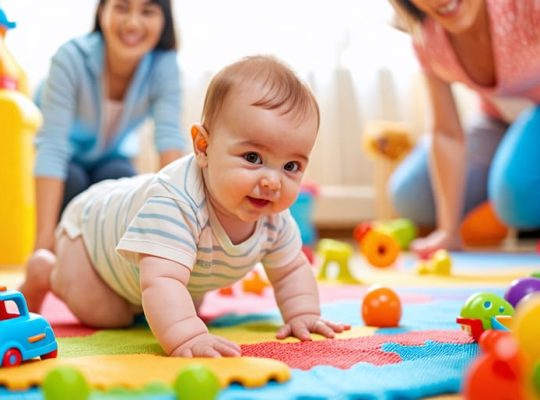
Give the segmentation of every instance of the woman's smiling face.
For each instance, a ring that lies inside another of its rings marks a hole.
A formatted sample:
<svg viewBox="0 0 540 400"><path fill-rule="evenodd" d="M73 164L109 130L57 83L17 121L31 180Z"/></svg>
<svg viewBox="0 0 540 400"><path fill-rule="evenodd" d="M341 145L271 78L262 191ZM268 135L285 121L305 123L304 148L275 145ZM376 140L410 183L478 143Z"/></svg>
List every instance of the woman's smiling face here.
<svg viewBox="0 0 540 400"><path fill-rule="evenodd" d="M142 58L146 53L154 49L159 42L162 34L165 22L163 11L159 5L149 0L107 0L100 9L99 15L102 32L104 36L108 52L108 54L113 54L119 59L128 62L136 62Z"/></svg>

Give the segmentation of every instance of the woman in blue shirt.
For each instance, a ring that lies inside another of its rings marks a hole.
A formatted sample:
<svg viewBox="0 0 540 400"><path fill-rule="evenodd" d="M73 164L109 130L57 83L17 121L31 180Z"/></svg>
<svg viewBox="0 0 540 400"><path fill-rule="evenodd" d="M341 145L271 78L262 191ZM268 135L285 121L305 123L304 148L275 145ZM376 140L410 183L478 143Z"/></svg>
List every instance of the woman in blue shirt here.
<svg viewBox="0 0 540 400"><path fill-rule="evenodd" d="M52 59L49 75L38 96L37 102L43 112L44 122L36 138L37 155L34 172L36 184L37 208L37 226L36 251L29 262L38 262L43 254L54 250L54 231L60 212L69 200L95 182L105 179L134 175L136 171L129 160L136 154L138 138L135 131L147 117L153 118L155 145L160 155L160 167L184 154L186 142L180 131L180 93L176 38L170 0L100 0L97 7L94 31L82 37L74 39L61 46Z"/></svg>

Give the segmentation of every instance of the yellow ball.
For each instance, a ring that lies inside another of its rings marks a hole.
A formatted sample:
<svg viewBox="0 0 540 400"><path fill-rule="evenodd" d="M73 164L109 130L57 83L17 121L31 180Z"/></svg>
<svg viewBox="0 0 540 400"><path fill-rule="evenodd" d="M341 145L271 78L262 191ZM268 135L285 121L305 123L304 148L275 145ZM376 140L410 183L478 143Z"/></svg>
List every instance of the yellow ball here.
<svg viewBox="0 0 540 400"><path fill-rule="evenodd" d="M519 303L514 316L511 329L522 351L526 356L529 362L533 363L540 361L540 293L530 293Z"/></svg>

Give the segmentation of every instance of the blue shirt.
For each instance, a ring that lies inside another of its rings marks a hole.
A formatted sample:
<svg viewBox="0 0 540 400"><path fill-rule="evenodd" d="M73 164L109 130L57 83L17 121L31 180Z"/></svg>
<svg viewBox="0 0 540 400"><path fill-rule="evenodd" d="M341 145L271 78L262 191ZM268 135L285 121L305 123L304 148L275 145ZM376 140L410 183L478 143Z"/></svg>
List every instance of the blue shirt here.
<svg viewBox="0 0 540 400"><path fill-rule="evenodd" d="M134 132L148 116L154 120L154 140L158 152L175 149L184 150L186 146L185 136L180 132L180 78L176 51L155 50L146 54L140 61L124 98L124 108L115 136L106 144L101 134L104 102L103 83L105 48L101 33L94 32L72 40L61 46L52 59L49 76L38 96L37 102L43 114L44 122L36 139L37 154L34 172L36 176L56 177L65 180L69 161L73 160L90 169L104 160L115 157L133 157L138 151L138 139Z"/></svg>

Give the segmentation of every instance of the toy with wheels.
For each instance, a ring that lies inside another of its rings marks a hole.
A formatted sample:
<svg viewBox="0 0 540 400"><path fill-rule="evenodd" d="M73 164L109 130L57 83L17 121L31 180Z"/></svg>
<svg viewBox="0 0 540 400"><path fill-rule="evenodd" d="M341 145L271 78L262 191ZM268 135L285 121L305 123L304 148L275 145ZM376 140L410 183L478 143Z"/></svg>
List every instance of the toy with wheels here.
<svg viewBox="0 0 540 400"><path fill-rule="evenodd" d="M24 361L39 357L42 359L55 358L57 354L58 347L54 333L48 321L39 315L28 311L26 300L20 292L0 287L0 361L2 367L10 367L18 365ZM8 303L11 307L6 307Z"/></svg>

